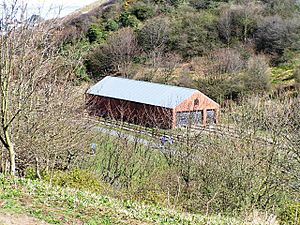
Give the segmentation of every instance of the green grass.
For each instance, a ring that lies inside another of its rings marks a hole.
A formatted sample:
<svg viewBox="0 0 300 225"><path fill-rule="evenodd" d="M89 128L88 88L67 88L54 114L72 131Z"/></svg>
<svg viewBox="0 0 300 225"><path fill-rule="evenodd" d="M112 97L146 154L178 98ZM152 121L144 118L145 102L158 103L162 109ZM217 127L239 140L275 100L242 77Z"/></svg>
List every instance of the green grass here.
<svg viewBox="0 0 300 225"><path fill-rule="evenodd" d="M288 65L283 65L271 68L271 76L272 84L277 85L285 85L292 84L294 81L293 73L294 69L294 65L290 64L286 64Z"/></svg>
<svg viewBox="0 0 300 225"><path fill-rule="evenodd" d="M238 220L231 218L216 216L204 216L193 214L183 213L157 206L147 205L129 200L121 200L108 197L89 192L55 186L51 186L47 183L40 181L36 181L20 178L11 179L0 174L0 202L2 211L24 214L38 218L52 224L81 224L81 223L93 225L100 224L176 224L241 224Z"/></svg>

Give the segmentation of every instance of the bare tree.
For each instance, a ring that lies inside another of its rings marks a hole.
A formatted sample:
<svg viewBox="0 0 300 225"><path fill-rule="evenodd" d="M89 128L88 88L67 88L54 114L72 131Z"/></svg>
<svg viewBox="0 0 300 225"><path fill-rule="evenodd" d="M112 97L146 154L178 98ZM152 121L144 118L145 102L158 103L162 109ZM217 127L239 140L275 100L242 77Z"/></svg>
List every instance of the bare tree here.
<svg viewBox="0 0 300 225"><path fill-rule="evenodd" d="M137 46L137 42L136 37L134 31L130 28L123 28L118 31L108 38L107 43L103 45L98 47L93 51L89 57L88 64L88 68L96 77L100 73L115 73L120 74L125 77L129 76L128 72L134 58L139 51Z"/></svg>
<svg viewBox="0 0 300 225"><path fill-rule="evenodd" d="M232 36L237 36L245 42L249 39L249 35L253 33L260 14L262 13L263 7L261 4L255 3L252 1L247 1L242 4L232 4L224 6L221 10L221 14L219 20L218 27L220 35L224 38L228 45L230 43Z"/></svg>
<svg viewBox="0 0 300 225"><path fill-rule="evenodd" d="M232 32L232 17L230 9L226 7L225 7L221 9L221 12L220 17L218 23L218 29L221 37L223 37L228 45L230 44Z"/></svg>
<svg viewBox="0 0 300 225"><path fill-rule="evenodd" d="M47 155L52 154L54 158L62 156L54 153L57 150L64 154L72 149L82 147L76 146L80 138L75 138L80 122L74 123L76 113L79 112L78 104L74 104L75 95L73 93L72 80L74 80L74 71L63 65L63 59L59 54L61 43L58 38L59 28L58 20L40 22L33 25L26 17L26 9L15 0L12 5L4 1L1 11L2 19L1 17L2 24L9 25L2 29L0 39L0 94L1 106L0 115L1 119L0 128L0 139L3 146L2 153L2 169L5 173L6 152L8 152L9 158L9 171L11 175L16 175L16 168L21 173L27 166L36 165L37 173L41 164L45 165L49 158ZM18 21L18 23L11 23L11 21ZM70 141L74 138L74 142Z"/></svg>
<svg viewBox="0 0 300 225"><path fill-rule="evenodd" d="M143 28L142 27L138 34L138 39L139 43L145 51L149 52L154 51L163 51L166 47L166 45L169 40L171 31L169 27L170 27L170 22L168 18L163 18L157 17L147 21Z"/></svg>
<svg viewBox="0 0 300 225"><path fill-rule="evenodd" d="M16 1L12 4L8 3L4 1L1 9L2 21L6 28L2 30L0 39L1 47L1 69L0 73L1 105L1 141L4 147L9 151L10 163L10 171L11 175L15 175L16 166L15 163L15 150L13 125L18 119L26 107L30 107L30 101L35 88L42 79L50 72L45 69L49 64L49 58L53 53L53 44L49 43L50 37L48 30L44 30L42 24L39 24L35 27L31 27L28 21L24 20L25 13L24 8L20 7Z"/></svg>

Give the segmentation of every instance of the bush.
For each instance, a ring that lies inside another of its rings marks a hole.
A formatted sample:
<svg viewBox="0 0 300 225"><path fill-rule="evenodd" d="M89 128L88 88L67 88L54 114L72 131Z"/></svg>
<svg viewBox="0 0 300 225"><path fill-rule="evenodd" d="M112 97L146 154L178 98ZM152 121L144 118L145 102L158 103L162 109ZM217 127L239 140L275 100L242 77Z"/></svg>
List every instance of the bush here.
<svg viewBox="0 0 300 225"><path fill-rule="evenodd" d="M204 9L208 7L210 2L209 0L189 0L189 4L194 8L199 9Z"/></svg>
<svg viewBox="0 0 300 225"><path fill-rule="evenodd" d="M246 92L253 93L257 92L266 91L270 89L270 74L271 72L267 61L265 57L263 56L253 56L255 57L251 57L247 63L247 66L246 71L243 78L244 87Z"/></svg>
<svg viewBox="0 0 300 225"><path fill-rule="evenodd" d="M160 48L164 49L169 41L170 37L170 32L169 25L170 27L170 22L168 18L157 17L150 20L148 20L138 33L138 40L139 44L143 49L147 51L151 51L155 49Z"/></svg>
<svg viewBox="0 0 300 225"><path fill-rule="evenodd" d="M104 75L108 74L117 73L124 75L128 72L128 67L133 61L138 52L137 46L137 42L135 34L131 28L122 28L116 32L111 35L108 39L106 43L96 48L89 54L85 63L87 70L91 74L95 77Z"/></svg>
<svg viewBox="0 0 300 225"><path fill-rule="evenodd" d="M110 19L106 22L105 26L105 29L108 31L114 31L118 30L119 26L119 25L115 20L111 19Z"/></svg>
<svg viewBox="0 0 300 225"><path fill-rule="evenodd" d="M245 68L246 61L240 52L235 49L231 48L222 48L214 50L205 56L200 58L195 58L193 62L193 69L198 76L196 79L196 85L199 89L212 98L220 103L226 99L237 100L240 95L243 91L243 85L240 79L241 73Z"/></svg>
<svg viewBox="0 0 300 225"><path fill-rule="evenodd" d="M282 207L282 209L279 213L279 216L280 224L285 225L289 225L287 224L293 225L300 224L300 203L298 202L290 202L290 203Z"/></svg>
<svg viewBox="0 0 300 225"><path fill-rule="evenodd" d="M138 26L140 22L135 15L133 15L128 12L123 12L120 16L119 21L122 25L124 27L138 27Z"/></svg>
<svg viewBox="0 0 300 225"><path fill-rule="evenodd" d="M131 6L129 10L129 11L131 14L136 16L136 18L142 21L143 21L152 17L155 15L155 9L153 5L144 3L145 2L137 2Z"/></svg>
<svg viewBox="0 0 300 225"><path fill-rule="evenodd" d="M94 174L86 170L85 170L76 169L68 172L62 172L58 171L53 174L51 178L49 174L46 174L43 178L44 180L49 181L52 179L52 183L59 186L66 187L75 188L81 190L85 190L93 192L101 192L104 190L104 186L101 182L100 178L98 177Z"/></svg>
<svg viewBox="0 0 300 225"><path fill-rule="evenodd" d="M257 50L260 51L268 53L272 55L277 55L281 56L284 52L284 49L288 46L288 42L289 42L287 34L288 34L288 29L287 25L284 20L280 17L279 16L275 16L273 17L268 17L264 19L258 27L258 28L255 34L255 41Z"/></svg>
<svg viewBox="0 0 300 225"><path fill-rule="evenodd" d="M296 66L295 70L294 68L293 76L295 80L295 82L300 84L300 65L299 65L297 66Z"/></svg>
<svg viewBox="0 0 300 225"><path fill-rule="evenodd" d="M276 15L276 14L281 16L284 17L291 17L298 13L299 13L300 6L299 1L293 0L262 0L266 5L265 7L268 14Z"/></svg>
<svg viewBox="0 0 300 225"><path fill-rule="evenodd" d="M225 42L227 44L231 44L233 41L238 40L246 42L249 38L253 36L253 34L257 27L257 23L260 18L259 16L262 12L262 8L260 4L256 4L252 2L247 3L234 5L234 4L225 5L220 11L220 15L218 19L218 28L220 36Z"/></svg>
<svg viewBox="0 0 300 225"><path fill-rule="evenodd" d="M227 75L228 76L224 75L222 77L216 78L208 78L200 79L195 81L196 87L198 89L202 92L207 95L214 100L221 103L225 100L237 100L240 96L244 89L242 84L240 83L238 79L233 77L233 78Z"/></svg>
<svg viewBox="0 0 300 225"><path fill-rule="evenodd" d="M87 35L86 35L90 43L96 42L100 42L104 37L105 36L103 31L100 26L99 26L96 24L92 24L89 28L87 32Z"/></svg>
<svg viewBox="0 0 300 225"><path fill-rule="evenodd" d="M175 18L172 25L172 43L171 48L185 58L187 58L202 55L210 51L214 48L220 45L217 29L217 25L216 16L209 12L203 12L199 13L195 12L189 13L190 12L182 14L179 18Z"/></svg>

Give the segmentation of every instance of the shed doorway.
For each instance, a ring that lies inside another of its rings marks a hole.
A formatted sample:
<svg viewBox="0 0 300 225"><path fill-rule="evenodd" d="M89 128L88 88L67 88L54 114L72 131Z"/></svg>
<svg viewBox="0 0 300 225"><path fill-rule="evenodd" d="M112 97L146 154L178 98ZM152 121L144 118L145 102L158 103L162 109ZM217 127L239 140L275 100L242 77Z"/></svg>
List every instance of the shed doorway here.
<svg viewBox="0 0 300 225"><path fill-rule="evenodd" d="M207 110L207 124L215 124L216 122L216 115L215 110L209 109L211 110Z"/></svg>
<svg viewBox="0 0 300 225"><path fill-rule="evenodd" d="M190 111L188 112L176 112L176 127L189 126L191 125L196 126L202 125L203 112L201 111L194 111L190 112Z"/></svg>

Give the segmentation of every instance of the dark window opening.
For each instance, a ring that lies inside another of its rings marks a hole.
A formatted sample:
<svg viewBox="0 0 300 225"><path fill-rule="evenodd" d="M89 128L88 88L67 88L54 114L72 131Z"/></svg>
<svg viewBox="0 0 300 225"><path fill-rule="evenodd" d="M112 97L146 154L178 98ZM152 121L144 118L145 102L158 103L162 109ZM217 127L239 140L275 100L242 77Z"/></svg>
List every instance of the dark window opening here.
<svg viewBox="0 0 300 225"><path fill-rule="evenodd" d="M198 106L199 104L199 99L195 99L194 102L194 106Z"/></svg>

